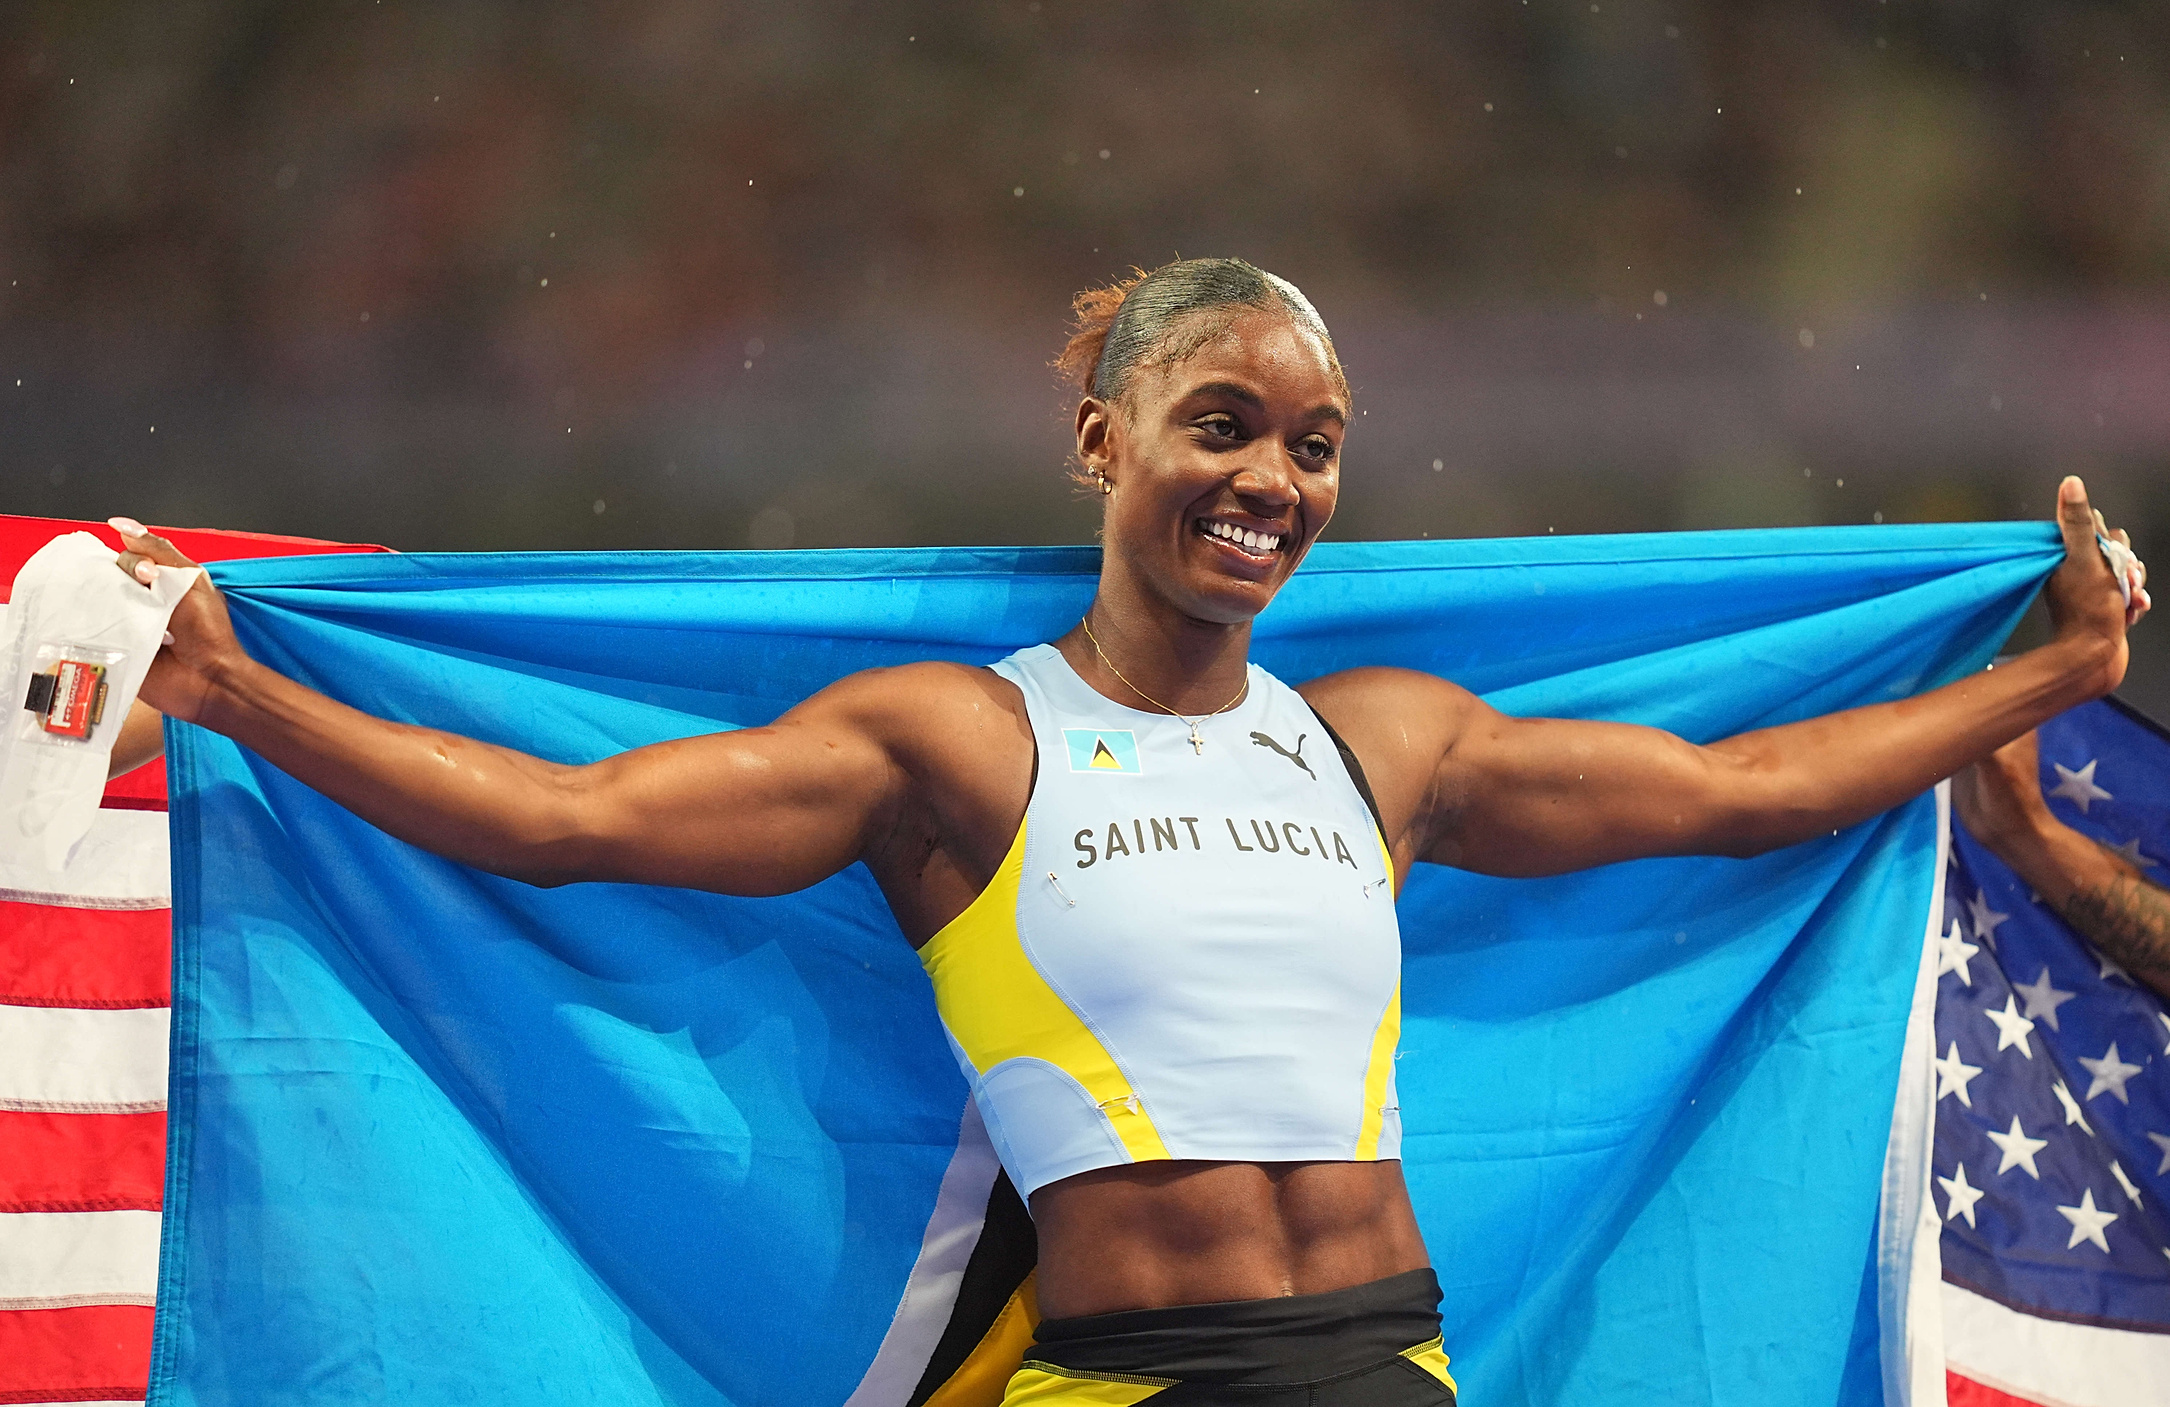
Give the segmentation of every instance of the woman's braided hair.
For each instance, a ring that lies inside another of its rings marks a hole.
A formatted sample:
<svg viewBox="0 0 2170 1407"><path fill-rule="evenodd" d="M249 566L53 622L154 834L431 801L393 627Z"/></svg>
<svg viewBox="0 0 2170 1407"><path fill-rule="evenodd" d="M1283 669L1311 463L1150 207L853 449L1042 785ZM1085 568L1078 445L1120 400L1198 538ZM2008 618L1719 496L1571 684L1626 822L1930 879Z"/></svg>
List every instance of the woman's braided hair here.
<svg viewBox="0 0 2170 1407"><path fill-rule="evenodd" d="M1208 258L1174 261L1149 272L1135 268L1130 276L1109 286L1084 290L1072 299L1074 331L1053 365L1078 392L1112 402L1121 401L1140 366L1177 364L1223 333L1242 308L1278 308L1323 343L1338 387L1345 397L1349 390L1327 329L1313 306L1292 283L1238 258ZM1073 468L1072 476L1090 487L1092 481L1080 469Z"/></svg>

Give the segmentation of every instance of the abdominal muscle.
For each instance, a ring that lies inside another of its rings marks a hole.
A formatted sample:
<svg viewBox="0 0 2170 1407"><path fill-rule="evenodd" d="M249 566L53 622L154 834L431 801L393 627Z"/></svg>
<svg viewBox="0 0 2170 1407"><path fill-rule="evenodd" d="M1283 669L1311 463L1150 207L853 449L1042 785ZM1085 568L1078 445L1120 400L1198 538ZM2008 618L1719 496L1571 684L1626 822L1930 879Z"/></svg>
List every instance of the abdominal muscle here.
<svg viewBox="0 0 2170 1407"><path fill-rule="evenodd" d="M1036 1297L1043 1318L1062 1319L1127 1310L1326 1293L1428 1266L1429 1262L1406 1191L1399 1160L1372 1162L1267 1163L1171 1161L1130 1164L1083 1173L1040 1188L1029 1199L1039 1244Z"/></svg>

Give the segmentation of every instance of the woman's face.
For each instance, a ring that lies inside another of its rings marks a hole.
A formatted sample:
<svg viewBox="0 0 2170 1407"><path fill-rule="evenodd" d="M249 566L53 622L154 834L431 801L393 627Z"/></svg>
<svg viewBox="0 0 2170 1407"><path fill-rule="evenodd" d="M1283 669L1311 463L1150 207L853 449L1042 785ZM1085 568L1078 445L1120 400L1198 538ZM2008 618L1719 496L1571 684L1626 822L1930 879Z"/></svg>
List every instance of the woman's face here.
<svg viewBox="0 0 2170 1407"><path fill-rule="evenodd" d="M1263 610L1332 517L1338 493L1339 459L1349 408L1324 343L1277 309L1242 308L1219 334L1178 363L1139 367L1122 402L1114 405L1089 397L1080 406L1077 426L1080 461L1114 486L1106 502L1104 571L1120 571L1191 619L1218 624L1244 623ZM1189 315L1195 319L1228 315L1222 308Z"/></svg>

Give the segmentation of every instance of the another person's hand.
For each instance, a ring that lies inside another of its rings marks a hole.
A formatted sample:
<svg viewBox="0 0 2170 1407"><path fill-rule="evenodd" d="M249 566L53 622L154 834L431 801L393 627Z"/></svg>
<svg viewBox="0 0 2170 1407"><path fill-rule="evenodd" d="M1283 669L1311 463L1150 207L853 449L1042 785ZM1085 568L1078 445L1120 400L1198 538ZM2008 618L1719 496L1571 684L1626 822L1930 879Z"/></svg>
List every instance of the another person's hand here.
<svg viewBox="0 0 2170 1407"><path fill-rule="evenodd" d="M2125 858L2066 825L2051 812L2041 791L2037 734L2029 732L1953 778L1953 803L1965 828L2033 888L2040 899L2090 942L2165 999L2170 1001L2170 896Z"/></svg>
<svg viewBox="0 0 2170 1407"><path fill-rule="evenodd" d="M2113 691L2123 679L2128 659L2126 631L2149 611L2151 599L2145 588L2146 566L2135 557L2129 575L2130 602L2096 539L2098 534L2130 548L2130 535L2121 529L2112 530L2089 502L2084 484L2077 476L2067 476L2058 487L2057 515L2066 550L2065 560L2051 577L2044 594L2058 644L2075 648L2079 667L2097 672L2096 696Z"/></svg>
<svg viewBox="0 0 2170 1407"><path fill-rule="evenodd" d="M157 653L141 691L141 700L166 715L192 722L203 722L202 713L218 680L225 672L249 662L235 635L221 595L205 573L179 602L169 620L167 644ZM108 519L128 548L117 559L118 568L147 585L160 569L196 567L168 541L153 534L131 518Z"/></svg>

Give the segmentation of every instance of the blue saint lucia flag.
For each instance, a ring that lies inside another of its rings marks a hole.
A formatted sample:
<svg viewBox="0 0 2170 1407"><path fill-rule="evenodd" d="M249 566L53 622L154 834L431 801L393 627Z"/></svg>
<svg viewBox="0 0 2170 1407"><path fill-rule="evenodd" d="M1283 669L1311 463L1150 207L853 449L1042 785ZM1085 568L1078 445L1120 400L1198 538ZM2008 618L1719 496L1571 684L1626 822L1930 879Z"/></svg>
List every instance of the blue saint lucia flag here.
<svg viewBox="0 0 2170 1407"><path fill-rule="evenodd" d="M957 1406L999 1393L1000 1353L1029 1335L1029 1224L1005 1207L919 966L862 867L782 899L597 884L545 891L462 868L390 839L219 736L172 727L175 959L170 1168L152 1393L157 1402ZM1939 811L1927 796L1858 827L1760 858L1651 860L1536 882L1417 867L1401 899L1406 958L1400 1076L1407 1179L1445 1291L1445 1341L1469 1404L1867 1403L1879 1399L1878 1194L1916 972L1939 881ZM935 657L982 662L1066 631L1091 599L1098 554L1082 548L737 554L429 555L268 560L216 566L245 645L263 661L360 708L577 763L666 738L759 724L851 671ZM1405 665L1459 681L1508 712L1640 721L1702 740L1925 690L1983 666L2062 554L2049 525L2007 524L1320 546L1259 623L1254 658L1291 683L1352 665ZM2125 1116L2067 1082L2099 1130ZM1137 766L1116 738L1099 765Z"/></svg>

